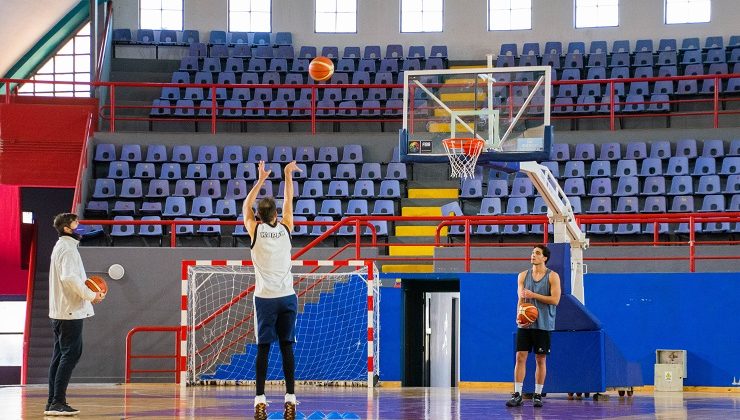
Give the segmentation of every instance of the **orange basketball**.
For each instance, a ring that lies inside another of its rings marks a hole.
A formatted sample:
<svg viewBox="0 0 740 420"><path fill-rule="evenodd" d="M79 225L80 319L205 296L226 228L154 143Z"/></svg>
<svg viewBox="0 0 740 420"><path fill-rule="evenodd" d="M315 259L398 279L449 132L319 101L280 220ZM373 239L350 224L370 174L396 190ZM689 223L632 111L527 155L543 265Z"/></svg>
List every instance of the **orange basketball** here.
<svg viewBox="0 0 740 420"><path fill-rule="evenodd" d="M91 290L97 293L100 292L104 293L104 294L108 292L108 288L107 284L104 279L99 276L92 276L85 281L86 286Z"/></svg>
<svg viewBox="0 0 740 420"><path fill-rule="evenodd" d="M525 325L533 323L537 320L538 316L538 310L532 303L525 302L520 305L518 309L517 320L519 324Z"/></svg>
<svg viewBox="0 0 740 420"><path fill-rule="evenodd" d="M310 62L308 70L309 76L316 81L324 81L330 79L334 72L334 66L332 60L326 57L320 56L315 58Z"/></svg>

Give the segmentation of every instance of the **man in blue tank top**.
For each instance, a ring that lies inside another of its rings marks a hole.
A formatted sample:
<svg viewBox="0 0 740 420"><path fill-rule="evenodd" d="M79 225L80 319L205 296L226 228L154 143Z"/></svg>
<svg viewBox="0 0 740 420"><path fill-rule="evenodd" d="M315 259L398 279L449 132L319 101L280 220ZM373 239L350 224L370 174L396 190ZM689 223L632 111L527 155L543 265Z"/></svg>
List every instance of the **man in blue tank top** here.
<svg viewBox="0 0 740 420"><path fill-rule="evenodd" d="M536 359L535 384L535 392L533 398L533 407L542 407L542 394L546 373L546 357L550 352L550 331L554 330L556 311L561 295L560 277L557 273L547 268L546 264L550 256L550 251L545 245L538 245L533 248L530 260L532 265L530 270L519 273L518 278L518 306L525 302L533 304L539 310L539 315L535 323L523 324L518 324L516 343L516 361L514 373L515 387L511 399L506 402L507 407L522 406L522 388L524 380L528 353L534 351Z"/></svg>
<svg viewBox="0 0 740 420"><path fill-rule="evenodd" d="M258 349L256 365L256 394L254 402L255 420L267 420L267 402L265 394L265 387L270 347L273 341L278 340L282 358L286 386L283 419L292 420L296 417L296 398L294 391L295 362L293 351L298 302L293 286L293 277L291 269L291 247L290 234L293 228L293 172L300 171L295 161L288 163L284 169L284 197L282 219L278 220L276 201L271 197L262 198L258 205L258 213L261 223L257 222L252 207L260 190L272 171L265 170L264 162L260 161L258 167L259 177L245 199L243 206L244 224L251 239L251 256L255 272L254 313L255 311L255 333Z"/></svg>

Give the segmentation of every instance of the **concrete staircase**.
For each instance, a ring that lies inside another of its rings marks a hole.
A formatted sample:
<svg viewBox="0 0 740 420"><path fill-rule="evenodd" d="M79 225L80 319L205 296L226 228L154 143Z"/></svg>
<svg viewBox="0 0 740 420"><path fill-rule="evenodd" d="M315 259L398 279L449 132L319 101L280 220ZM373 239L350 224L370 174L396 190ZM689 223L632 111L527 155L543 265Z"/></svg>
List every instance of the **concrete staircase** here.
<svg viewBox="0 0 740 420"><path fill-rule="evenodd" d="M406 243L433 243L438 222L432 221L408 221L395 224L395 241L398 245L389 245L389 257L406 258L413 262L393 264L383 264L382 272L404 272L408 273L421 272L433 272L434 268L431 258L434 254L434 245L402 245ZM401 200L401 216L440 216L442 205L458 199L458 180L435 181L435 188L423 188L420 183L409 182L408 189L408 198ZM447 228L442 228L441 235L447 236Z"/></svg>

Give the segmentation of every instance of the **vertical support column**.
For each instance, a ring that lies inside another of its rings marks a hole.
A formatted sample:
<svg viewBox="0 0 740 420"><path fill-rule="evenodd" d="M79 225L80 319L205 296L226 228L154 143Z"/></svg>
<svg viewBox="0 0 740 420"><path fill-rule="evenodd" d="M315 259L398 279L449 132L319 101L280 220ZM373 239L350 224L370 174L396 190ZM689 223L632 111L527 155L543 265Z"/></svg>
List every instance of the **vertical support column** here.
<svg viewBox="0 0 740 420"><path fill-rule="evenodd" d="M372 261L366 261L367 273L367 309L368 323L367 330L368 352L368 374L367 378L368 382L368 393L372 392L374 381L374 363L375 359L374 344L374 309L374 274Z"/></svg>

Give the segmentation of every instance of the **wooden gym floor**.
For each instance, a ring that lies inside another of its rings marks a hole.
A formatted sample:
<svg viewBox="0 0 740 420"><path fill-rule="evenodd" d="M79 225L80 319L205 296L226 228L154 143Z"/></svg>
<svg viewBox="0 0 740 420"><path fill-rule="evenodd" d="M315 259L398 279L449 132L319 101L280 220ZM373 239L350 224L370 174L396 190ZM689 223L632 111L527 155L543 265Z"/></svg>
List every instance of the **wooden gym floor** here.
<svg viewBox="0 0 740 420"><path fill-rule="evenodd" d="M511 419L617 419L721 419L740 418L740 392L711 393L701 392L668 393L636 392L633 397L618 397L615 391L607 393L609 401L569 400L565 394L549 394L544 400L544 408L534 409L528 400L523 407L511 409L503 406L510 394L498 390L492 391L451 388L378 388L370 398L365 388L330 388L300 387L297 391L299 402L298 411L312 418L340 418L429 420L506 418ZM198 387L183 389L173 384L71 384L68 393L68 403L81 411L78 418L97 419L114 418L207 419L252 418L253 387ZM42 419L47 396L47 387L42 385L0 387L1 419ZM282 388L272 387L267 390L268 400L272 401L267 413L282 413ZM283 418L274 414L272 418Z"/></svg>

